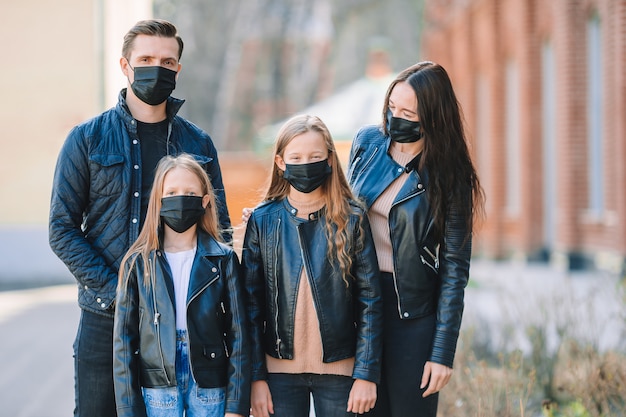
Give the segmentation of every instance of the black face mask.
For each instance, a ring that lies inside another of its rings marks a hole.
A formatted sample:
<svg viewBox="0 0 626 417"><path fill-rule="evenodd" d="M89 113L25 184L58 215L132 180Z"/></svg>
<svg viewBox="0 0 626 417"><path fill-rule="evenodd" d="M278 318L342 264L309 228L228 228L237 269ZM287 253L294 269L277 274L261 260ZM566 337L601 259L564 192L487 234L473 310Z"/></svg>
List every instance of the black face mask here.
<svg viewBox="0 0 626 417"><path fill-rule="evenodd" d="M331 172L331 168L328 164L328 159L316 162L305 164L286 164L286 168L282 177L286 180L297 190L304 193L309 193L321 186Z"/></svg>
<svg viewBox="0 0 626 417"><path fill-rule="evenodd" d="M162 219L170 228L178 233L183 233L198 222L205 212L205 209L202 205L202 197L198 196L182 195L166 197L161 199L162 206L160 211L160 215Z"/></svg>
<svg viewBox="0 0 626 417"><path fill-rule="evenodd" d="M133 92L140 100L150 105L157 105L163 103L170 95L175 88L176 84L176 76L177 72L160 66L147 66L131 68L134 73L134 80L131 86Z"/></svg>
<svg viewBox="0 0 626 417"><path fill-rule="evenodd" d="M410 121L402 118L393 117L391 111L387 110L387 131L388 131L392 141L400 143L411 143L416 142L424 136L419 122Z"/></svg>

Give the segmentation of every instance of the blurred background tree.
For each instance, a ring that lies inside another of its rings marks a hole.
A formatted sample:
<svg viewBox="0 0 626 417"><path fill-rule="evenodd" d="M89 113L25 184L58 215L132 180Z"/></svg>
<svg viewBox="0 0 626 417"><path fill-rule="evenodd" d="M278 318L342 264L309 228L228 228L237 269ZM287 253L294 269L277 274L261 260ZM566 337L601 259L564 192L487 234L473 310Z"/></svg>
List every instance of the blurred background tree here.
<svg viewBox="0 0 626 417"><path fill-rule="evenodd" d="M373 48L386 51L391 69L399 70L417 61L420 54L420 30L422 23L423 0L231 0L227 2L215 0L154 0L154 15L175 22L185 42L185 48L182 59L184 75L180 79L175 95L189 100L182 114L209 131L219 149L240 151L254 148L254 138L260 128L299 111L365 75L368 56ZM350 117L350 109L345 110L346 117Z"/></svg>

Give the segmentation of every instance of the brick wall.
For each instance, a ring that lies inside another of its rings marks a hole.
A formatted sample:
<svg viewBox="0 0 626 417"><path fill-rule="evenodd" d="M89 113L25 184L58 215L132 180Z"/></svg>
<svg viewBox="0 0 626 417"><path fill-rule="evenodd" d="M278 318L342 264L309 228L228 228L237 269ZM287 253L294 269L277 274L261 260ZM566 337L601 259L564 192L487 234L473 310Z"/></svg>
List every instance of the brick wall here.
<svg viewBox="0 0 626 417"><path fill-rule="evenodd" d="M624 268L626 255L626 76L626 0L426 0L422 58L440 63L448 70L464 112L472 151L487 195L486 220L477 237L476 252L494 258L550 259L571 268L593 264L602 268ZM602 170L604 177L603 210L589 211L589 122L587 21L594 14L599 17L601 30L602 80ZM547 177L551 162L544 162L544 105L542 97L542 49L546 43L550 44L554 59L554 134L554 196L547 195ZM520 180L514 192L518 210L507 209L507 175L511 175L511 167L507 160L507 135L511 135L511 120L515 120ZM512 66L515 70L516 112L506 112L512 88L505 69ZM553 238L547 238L547 227ZM555 205L546 204L549 198Z"/></svg>

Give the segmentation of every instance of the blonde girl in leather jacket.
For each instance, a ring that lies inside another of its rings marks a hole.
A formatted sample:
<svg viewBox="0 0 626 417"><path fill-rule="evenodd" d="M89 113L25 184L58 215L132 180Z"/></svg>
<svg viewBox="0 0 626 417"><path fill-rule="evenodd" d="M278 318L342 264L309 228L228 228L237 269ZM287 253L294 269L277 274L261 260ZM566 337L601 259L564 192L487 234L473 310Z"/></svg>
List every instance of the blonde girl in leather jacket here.
<svg viewBox="0 0 626 417"><path fill-rule="evenodd" d="M220 242L215 196L206 172L192 156L164 157L157 167L144 227L122 262L120 272L114 326L114 377L117 411L119 416L232 417L249 415L250 378L249 345L237 256L232 248Z"/></svg>

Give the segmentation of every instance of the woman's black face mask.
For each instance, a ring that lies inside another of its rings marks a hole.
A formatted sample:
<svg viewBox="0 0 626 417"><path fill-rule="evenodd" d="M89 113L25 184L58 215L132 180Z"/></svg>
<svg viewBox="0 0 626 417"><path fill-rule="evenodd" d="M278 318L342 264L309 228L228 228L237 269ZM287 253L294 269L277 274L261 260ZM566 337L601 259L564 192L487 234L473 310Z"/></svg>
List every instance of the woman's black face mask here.
<svg viewBox="0 0 626 417"><path fill-rule="evenodd" d="M421 129L420 123L400 118L393 117L391 111L387 109L387 130L389 133L391 140L400 143L411 143L416 142L423 137L423 133Z"/></svg>

